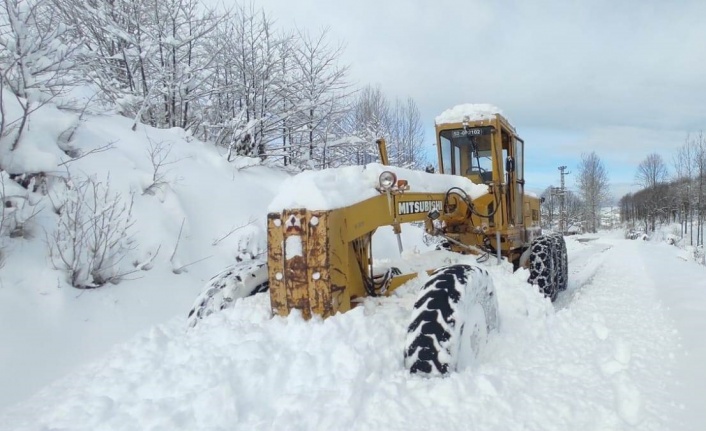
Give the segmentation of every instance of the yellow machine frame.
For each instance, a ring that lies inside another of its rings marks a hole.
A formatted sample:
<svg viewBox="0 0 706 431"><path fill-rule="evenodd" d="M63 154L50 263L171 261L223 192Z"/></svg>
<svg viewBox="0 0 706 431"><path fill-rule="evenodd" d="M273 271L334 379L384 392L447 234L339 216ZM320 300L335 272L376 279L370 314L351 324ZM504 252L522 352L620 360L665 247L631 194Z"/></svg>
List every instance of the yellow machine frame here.
<svg viewBox="0 0 706 431"><path fill-rule="evenodd" d="M539 235L539 199L524 194L523 162L524 144L508 121L499 114L489 119L436 125L436 134L440 175L460 175L450 166L444 166L444 160L450 160L444 152L446 143L442 135L447 131L471 134L482 133L489 145L492 164L492 178L485 178L478 172L462 172L475 183L486 183L490 192L470 202L457 193L410 193L404 179L386 189L380 188L380 195L344 208L322 211L310 210L303 208L268 214L268 273L272 309L275 314L286 315L292 310L299 310L306 319L316 315L326 317L351 309L356 298L388 293L417 274L392 275L388 273L382 283L375 283L371 244L373 234L378 227L390 225L398 234L402 223L425 221L426 233L443 236L451 250L463 253L493 252L506 258L516 266L520 266L520 257L534 237ZM460 170L466 169L472 146L457 146ZM387 159L384 140L379 140L381 159L386 165ZM412 211L399 211L406 206L416 205ZM432 208L438 211L434 220Z"/></svg>

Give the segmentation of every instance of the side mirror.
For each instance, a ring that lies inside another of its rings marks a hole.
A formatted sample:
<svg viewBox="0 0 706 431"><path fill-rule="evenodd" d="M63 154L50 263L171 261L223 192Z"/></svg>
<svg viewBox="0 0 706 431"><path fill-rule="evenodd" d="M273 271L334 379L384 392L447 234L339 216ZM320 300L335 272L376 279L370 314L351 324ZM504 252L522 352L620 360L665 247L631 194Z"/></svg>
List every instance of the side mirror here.
<svg viewBox="0 0 706 431"><path fill-rule="evenodd" d="M439 210L437 208L433 208L432 210L428 212L427 217L432 220L437 220L440 216L441 215Z"/></svg>
<svg viewBox="0 0 706 431"><path fill-rule="evenodd" d="M511 173L515 171L515 163L514 159L510 156L508 156L506 160L506 172Z"/></svg>
<svg viewBox="0 0 706 431"><path fill-rule="evenodd" d="M435 173L435 169L433 165L429 164L431 165L427 165L427 167L425 169L426 172L429 173Z"/></svg>

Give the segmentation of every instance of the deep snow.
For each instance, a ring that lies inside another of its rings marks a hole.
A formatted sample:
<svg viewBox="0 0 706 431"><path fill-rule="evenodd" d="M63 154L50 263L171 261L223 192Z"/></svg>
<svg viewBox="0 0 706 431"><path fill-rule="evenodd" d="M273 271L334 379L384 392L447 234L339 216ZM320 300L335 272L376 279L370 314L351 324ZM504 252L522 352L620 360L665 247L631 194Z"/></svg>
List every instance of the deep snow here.
<svg viewBox="0 0 706 431"><path fill-rule="evenodd" d="M89 116L85 120L47 108L27 132L27 146L12 163L20 170L35 162L58 176L110 178L114 191L134 198L136 247L125 264L142 263L156 254L153 264L119 284L83 291L69 287L63 274L48 262L45 239L55 228L57 217L46 198L35 192L28 197L41 211L28 225L28 238L12 238L2 247L7 257L0 279L0 430L196 429L341 429L420 430L424 429L613 430L699 430L706 426L706 377L702 370L706 355L702 340L706 327L706 268L684 260L680 250L657 241L626 241L618 231L569 239L570 286L553 305L525 283L528 273L487 262L498 293L502 327L472 367L439 380L408 375L403 368L403 344L415 294L426 277L411 281L389 298L369 299L347 314L306 322L296 315L271 318L267 294L239 301L233 309L211 316L191 330L186 330L186 311L207 279L229 264L242 249L255 253L263 251L265 213L276 195L287 195L288 175L247 158L229 164L217 150L184 134L182 130L157 130L141 126L133 133L130 120L111 116ZM402 233L405 250L400 261L390 228L380 229L373 242L379 265L397 264L405 270L419 271L451 262L473 262L473 258L428 250L417 227L406 226ZM68 146L83 153L112 143L112 150L91 154L64 167L65 154L46 143L79 124ZM157 144L167 149L164 184L146 195L154 172L146 149ZM373 188L378 167L364 174ZM322 190L299 184L299 195ZM48 185L59 197L61 180ZM300 175L308 181L332 173Z"/></svg>
<svg viewBox="0 0 706 431"><path fill-rule="evenodd" d="M298 315L271 318L266 294L239 301L235 308L212 316L187 332L183 315L151 328L101 358L0 415L7 429L304 429L450 429L605 430L612 429L669 430L699 429L703 423L704 376L698 367L706 358L698 337L705 324L698 316L706 302L701 283L705 268L678 259L675 248L642 241L629 241L610 234L586 242L569 239L570 283L554 305L525 285L526 271L510 273L507 267L488 266L496 281L502 326L475 366L445 378L430 379L407 375L402 366L402 347L414 294L424 279L409 283L390 298L371 299L349 313L322 320L303 321ZM470 260L435 251L425 261L430 264ZM664 271L665 263L679 265L679 278L688 284L669 283L673 276ZM665 298L689 297L689 305L676 298L665 304ZM683 293L669 296L666 286Z"/></svg>

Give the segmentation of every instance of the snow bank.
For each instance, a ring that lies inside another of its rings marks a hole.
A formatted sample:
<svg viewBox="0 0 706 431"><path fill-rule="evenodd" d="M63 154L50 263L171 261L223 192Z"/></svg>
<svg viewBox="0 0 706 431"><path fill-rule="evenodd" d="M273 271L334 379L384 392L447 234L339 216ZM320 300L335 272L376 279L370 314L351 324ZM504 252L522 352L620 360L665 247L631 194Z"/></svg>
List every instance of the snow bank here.
<svg viewBox="0 0 706 431"><path fill-rule="evenodd" d="M673 245L657 242L633 241L632 246L646 276L652 281L668 315L674 320L676 328L670 336L679 343L679 349L673 354L679 362L673 376L676 388L672 401L682 408L686 425L683 429L702 430L706 421L706 410L702 407L705 399L706 375L703 368L706 363L706 345L702 342L706 331L706 267L696 262L684 259L683 252ZM672 429L681 429L676 426Z"/></svg>
<svg viewBox="0 0 706 431"><path fill-rule="evenodd" d="M12 172L47 172L49 196L30 192L14 183L4 172L1 178L6 199L17 203L30 202L22 211L28 216L37 211L24 226L25 238L3 238L2 253L6 260L0 269L0 408L24 399L43 386L105 353L107 347L130 338L138 331L187 312L206 281L234 261L240 249L261 252L266 244L266 208L286 173L262 166L238 169L212 146L187 136L182 129L161 130L141 125L133 132L131 119L112 115L99 116L87 115L80 122L78 113L60 111L49 103L32 115L29 126L15 153L3 148L3 161ZM56 209L67 194L66 183L75 185L87 178L110 185L111 193L121 195L123 202L133 200L132 216L135 223L129 230L136 247L119 263L124 270L133 272L117 285L107 285L95 290L81 291L68 286L66 273L54 269L48 255L46 241L56 229L58 220ZM70 158L61 148L85 157L61 165ZM151 160L150 149L162 165L157 174ZM16 211L13 207L5 210L6 215Z"/></svg>
<svg viewBox="0 0 706 431"><path fill-rule="evenodd" d="M78 121L77 116L58 109L52 104L45 104L31 114L24 128L21 141L12 152L9 137L14 138L15 133L10 133L8 138L4 139L3 145L0 145L0 161L2 161L2 168L10 174L48 172L59 170L59 163L69 159L61 148L63 138L62 134L76 125ZM17 127L23 114L21 107L12 93L3 89L2 93L6 126Z"/></svg>
<svg viewBox="0 0 706 431"><path fill-rule="evenodd" d="M504 115L502 111L496 106L489 104L461 104L446 110L436 117L435 122L436 125L455 123L462 123L466 119L469 121L473 121L490 120L495 119L497 114Z"/></svg>
<svg viewBox="0 0 706 431"><path fill-rule="evenodd" d="M358 309L323 320L304 321L297 313L285 318L271 318L268 295L260 295L239 301L233 309L211 316L191 331L184 331L184 319L176 319L145 332L129 342L115 348L103 359L43 390L28 403L11 410L0 421L17 431L39 427L66 428L74 430L163 428L168 429L277 429L300 430L323 429L400 429L411 430L435 428L442 420L453 429L469 419L480 424L496 424L500 419L484 413L484 397L491 396L498 401L502 395L489 393L493 385L487 379L483 365L445 379L430 380L409 376L402 368L402 348L412 304L424 277L404 286L393 298L368 298ZM514 299L505 316L509 322L525 316L545 316L552 311L551 305L504 268L494 268L504 287L512 288L504 294ZM426 258L426 263L440 265L460 256L442 252ZM452 416L441 418L428 413L433 410L452 407ZM31 405L36 412L28 416L26 409ZM470 404L456 402L469 397Z"/></svg>
<svg viewBox="0 0 706 431"><path fill-rule="evenodd" d="M284 181L267 209L272 212L279 212L284 209L299 208L306 208L310 210L328 210L346 207L381 194L376 188L379 184L379 176L384 171L391 171L395 173L398 179L404 179L409 182L410 192L445 193L450 187L458 187L464 190L474 199L488 193L487 186L475 184L465 177L437 174L432 174L425 172L373 163L365 166L352 166L315 171L306 171Z"/></svg>

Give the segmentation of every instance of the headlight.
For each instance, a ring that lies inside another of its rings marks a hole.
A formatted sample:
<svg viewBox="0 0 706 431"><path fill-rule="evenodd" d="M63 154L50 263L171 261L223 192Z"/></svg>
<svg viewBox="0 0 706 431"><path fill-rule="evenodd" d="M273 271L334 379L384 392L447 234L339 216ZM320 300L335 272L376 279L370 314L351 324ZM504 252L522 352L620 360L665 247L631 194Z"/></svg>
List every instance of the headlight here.
<svg viewBox="0 0 706 431"><path fill-rule="evenodd" d="M395 174L389 171L385 171L380 174L379 181L380 187L385 190L391 189L395 184L397 179Z"/></svg>

